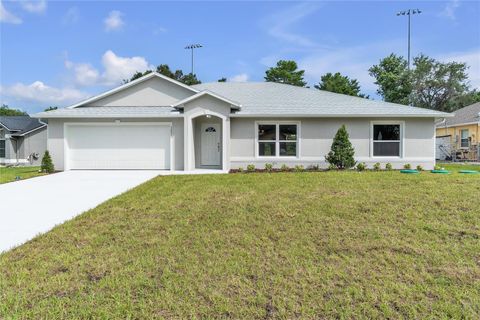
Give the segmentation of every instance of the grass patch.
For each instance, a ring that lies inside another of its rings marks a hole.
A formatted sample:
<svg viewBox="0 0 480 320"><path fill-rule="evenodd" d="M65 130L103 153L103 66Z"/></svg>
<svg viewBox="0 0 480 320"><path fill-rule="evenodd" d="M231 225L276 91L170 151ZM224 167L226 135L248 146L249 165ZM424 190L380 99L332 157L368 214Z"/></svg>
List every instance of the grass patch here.
<svg viewBox="0 0 480 320"><path fill-rule="evenodd" d="M16 176L20 176L21 180L30 178L43 175L46 173L39 173L40 167L28 167L24 166L26 167L0 167L0 184L11 182L15 181Z"/></svg>
<svg viewBox="0 0 480 320"><path fill-rule="evenodd" d="M467 163L438 163L439 166L443 167L447 170L454 171L452 172L457 172L460 170L473 170L480 171L480 165L471 164Z"/></svg>
<svg viewBox="0 0 480 320"><path fill-rule="evenodd" d="M480 307L480 176L438 175L427 173L412 176L393 172L323 172L319 173L292 173L158 177L89 211L16 249L0 255L0 318L133 318L140 319L163 318L248 318L479 318Z"/></svg>

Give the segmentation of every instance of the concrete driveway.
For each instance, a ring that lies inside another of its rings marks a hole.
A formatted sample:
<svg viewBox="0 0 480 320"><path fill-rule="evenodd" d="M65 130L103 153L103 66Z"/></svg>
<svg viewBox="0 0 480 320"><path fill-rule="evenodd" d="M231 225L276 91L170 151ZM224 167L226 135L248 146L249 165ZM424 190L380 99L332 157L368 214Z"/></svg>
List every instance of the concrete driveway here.
<svg viewBox="0 0 480 320"><path fill-rule="evenodd" d="M69 171L0 185L0 252L4 251L23 243L63 222L72 218L89 209L158 175L168 173L163 171L133 171Z"/></svg>

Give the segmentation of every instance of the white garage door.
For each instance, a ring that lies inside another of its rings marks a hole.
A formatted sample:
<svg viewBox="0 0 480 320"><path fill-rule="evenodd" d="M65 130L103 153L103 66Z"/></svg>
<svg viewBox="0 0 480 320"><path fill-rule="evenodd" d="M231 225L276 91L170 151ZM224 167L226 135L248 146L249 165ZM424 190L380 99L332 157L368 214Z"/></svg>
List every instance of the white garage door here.
<svg viewBox="0 0 480 320"><path fill-rule="evenodd" d="M170 169L170 144L171 126L159 124L110 124L87 124L83 125L70 124L66 126L66 160L68 169Z"/></svg>

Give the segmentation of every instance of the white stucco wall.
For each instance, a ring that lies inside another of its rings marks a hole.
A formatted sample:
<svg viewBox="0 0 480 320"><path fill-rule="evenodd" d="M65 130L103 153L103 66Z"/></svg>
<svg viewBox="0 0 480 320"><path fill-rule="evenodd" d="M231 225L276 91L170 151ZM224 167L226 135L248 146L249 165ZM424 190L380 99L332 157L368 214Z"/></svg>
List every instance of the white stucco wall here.
<svg viewBox="0 0 480 320"><path fill-rule="evenodd" d="M176 102L196 93L192 91L160 78L155 77L145 81L96 101L86 105L87 107L96 106L168 106Z"/></svg>
<svg viewBox="0 0 480 320"><path fill-rule="evenodd" d="M400 119L396 118L382 119L358 118L301 118L287 119L283 118L277 119L231 118L231 139L230 152L231 168L245 167L249 164L253 164L262 169L265 163L272 163L277 166L285 164L292 166L299 164L306 166L317 163L321 166L327 166L324 157L329 151L335 134L341 125L345 124L349 133L351 141L355 149L355 158L360 162L365 162L371 167L374 163L379 162L383 164L390 163L396 168L400 168L407 162L414 166L421 165L426 169L431 169L434 165L434 140L435 130L433 118L412 118ZM255 121L271 121L273 120L284 121L300 121L300 131L299 156L294 159L284 159L280 157L275 159L266 159L255 156ZM404 121L403 158L385 158L371 157L371 120Z"/></svg>

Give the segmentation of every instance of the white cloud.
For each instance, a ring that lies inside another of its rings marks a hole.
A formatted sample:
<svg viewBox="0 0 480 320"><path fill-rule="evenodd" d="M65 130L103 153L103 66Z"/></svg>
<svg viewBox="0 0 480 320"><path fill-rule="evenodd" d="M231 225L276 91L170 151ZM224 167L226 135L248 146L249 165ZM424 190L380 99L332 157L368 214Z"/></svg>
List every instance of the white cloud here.
<svg viewBox="0 0 480 320"><path fill-rule="evenodd" d="M63 24L73 24L77 23L80 17L79 11L77 7L70 7L65 14L62 19Z"/></svg>
<svg viewBox="0 0 480 320"><path fill-rule="evenodd" d="M109 32L110 31L114 31L122 29L125 23L124 22L122 18L123 14L119 11L115 10L110 12L108 16L104 19L105 31Z"/></svg>
<svg viewBox="0 0 480 320"><path fill-rule="evenodd" d="M65 67L73 73L74 83L80 86L84 86L103 85L108 86L120 84L123 79L128 79L137 71L142 72L154 69L154 66L149 64L147 60L143 57L138 56L130 57L123 57L116 55L113 51L109 50L103 54L101 61L103 68L103 72L101 72L90 64L88 63L78 63L65 59Z"/></svg>
<svg viewBox="0 0 480 320"><path fill-rule="evenodd" d="M234 82L247 82L249 78L249 77L246 73L242 73L234 76L229 79L229 81Z"/></svg>
<svg viewBox="0 0 480 320"><path fill-rule="evenodd" d="M2 1L0 1L0 22L5 23L17 24L21 24L22 23L22 19L21 19L8 11L6 9L3 5Z"/></svg>
<svg viewBox="0 0 480 320"><path fill-rule="evenodd" d="M0 87L0 91L3 96L22 101L27 101L50 104L65 104L74 102L85 98L89 95L74 88L57 88L49 86L40 81L36 81L31 84L16 83L10 86Z"/></svg>
<svg viewBox="0 0 480 320"><path fill-rule="evenodd" d="M294 25L298 23L309 15L318 10L320 4L316 3L303 3L292 6L285 10L276 13L267 18L264 22L268 25L267 30L268 34L279 40L295 45L305 47L314 47L319 45L303 34L297 33L293 31Z"/></svg>
<svg viewBox="0 0 480 320"><path fill-rule="evenodd" d="M143 72L148 69L154 69L154 66L148 64L147 60L143 57L138 56L130 57L123 57L117 56L113 51L109 50L105 52L102 58L102 64L104 68L104 71L102 75L104 83L108 85L113 84L119 83L121 80L130 78L136 71Z"/></svg>
<svg viewBox="0 0 480 320"><path fill-rule="evenodd" d="M47 5L46 0L37 0L35 1L20 1L20 3L23 9L31 13L44 13L47 7Z"/></svg>
<svg viewBox="0 0 480 320"><path fill-rule="evenodd" d="M87 63L74 63L70 61L66 60L65 65L66 68L73 71L74 75L74 79L76 84L82 86L88 86L96 84L99 80L100 76L98 71L94 67Z"/></svg>
<svg viewBox="0 0 480 320"><path fill-rule="evenodd" d="M458 0L451 0L447 2L442 12L440 12L440 16L448 18L452 20L456 20L456 10L460 5L460 1Z"/></svg>
<svg viewBox="0 0 480 320"><path fill-rule="evenodd" d="M299 60L299 68L305 70L305 78L311 83L318 83L322 75L328 72L334 73L339 72L345 75L358 80L362 90L369 93L374 93L376 89L373 78L369 74L368 69L373 65L378 63L380 59L388 55L392 52L401 52L403 45L402 41L393 40L389 42L373 43L362 46L339 48L328 50L318 50L311 53Z"/></svg>
<svg viewBox="0 0 480 320"><path fill-rule="evenodd" d="M469 67L467 71L468 73L471 87L480 90L480 48L464 52L459 52L440 55L436 58L443 62L461 62L466 63Z"/></svg>

